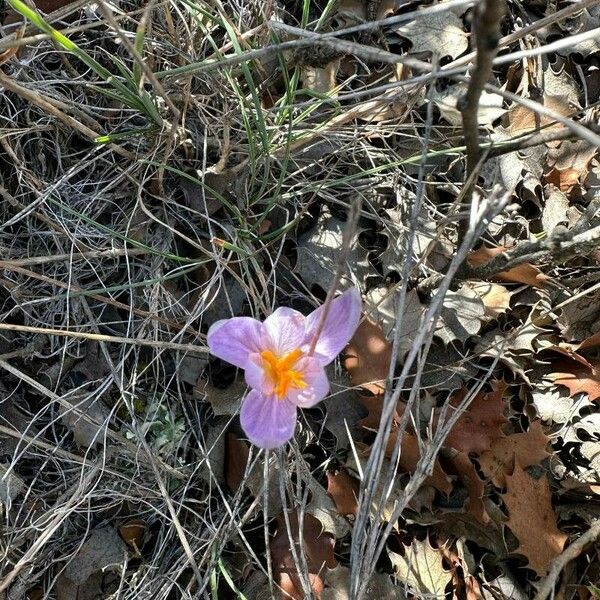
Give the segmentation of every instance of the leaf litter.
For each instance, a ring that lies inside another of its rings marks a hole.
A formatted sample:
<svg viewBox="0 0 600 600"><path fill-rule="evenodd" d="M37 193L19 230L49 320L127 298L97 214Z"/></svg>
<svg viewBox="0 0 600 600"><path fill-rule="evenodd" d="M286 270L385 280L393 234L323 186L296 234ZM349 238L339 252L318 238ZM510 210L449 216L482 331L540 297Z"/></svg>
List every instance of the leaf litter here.
<svg viewBox="0 0 600 600"><path fill-rule="evenodd" d="M0 511L4 524L0 592L12 597L179 597L183 592L200 597L352 599L358 585L365 598L532 598L555 562L600 516L600 312L598 308L598 146L565 131L564 122L593 128L598 92L598 4L512 3L502 25L501 52L475 114L481 142L492 142L474 182L477 201L492 199L496 183L511 193L508 205L488 220L443 296L437 292L463 238L458 224L476 204L466 195L461 100L473 71L475 10L466 3L337 2L232 3L201 9L192 3L148 4L127 0L114 12L67 2L34 2L46 22L70 37L77 49L55 34L35 37L43 21L19 30L18 2L2 15L0 101L3 114L0 294L2 301L0 356ZM300 412L293 444L265 454L250 445L239 426L239 409L248 392L243 373L207 355L205 334L216 321L240 315L263 319L281 305L307 313L323 302L335 280L352 203L362 203L336 292L358 286L366 308L360 326L341 358L329 367L330 395L319 405ZM551 582L557 596L566 589L591 598L599 576L591 543ZM277 29L277 24L324 33L392 17L381 26L301 47L302 35ZM365 565L364 539L380 541L381 553ZM541 111L522 104L506 93L539 103ZM510 60L510 53L524 50L528 58ZM276 52L281 40L298 48ZM382 476L369 479L379 459Z"/></svg>

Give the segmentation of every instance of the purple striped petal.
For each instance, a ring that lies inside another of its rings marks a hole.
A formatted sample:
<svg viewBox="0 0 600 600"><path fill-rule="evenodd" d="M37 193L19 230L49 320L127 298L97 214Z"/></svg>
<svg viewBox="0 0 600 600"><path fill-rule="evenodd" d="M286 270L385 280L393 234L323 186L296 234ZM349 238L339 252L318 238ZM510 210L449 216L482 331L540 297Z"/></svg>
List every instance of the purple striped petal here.
<svg viewBox="0 0 600 600"><path fill-rule="evenodd" d="M271 349L274 353L281 356L301 346L305 338L305 327L306 317L299 312L293 309L285 307L280 307L264 320L264 326L269 335L273 345Z"/></svg>
<svg viewBox="0 0 600 600"><path fill-rule="evenodd" d="M324 366L330 363L345 347L349 342L358 326L362 310L362 302L360 294L357 288L352 288L336 298L332 302L316 346L314 355L320 362ZM312 338L316 333L323 313L323 305L306 317L306 344L310 345Z"/></svg>
<svg viewBox="0 0 600 600"><path fill-rule="evenodd" d="M268 343L268 337L262 323L249 317L234 317L234 318L218 321L211 326L207 335L207 342L210 353L240 368L245 368L250 354L262 351Z"/></svg>
<svg viewBox="0 0 600 600"><path fill-rule="evenodd" d="M308 385L303 389L290 388L287 392L286 396L291 403L301 408L310 408L326 397L329 392L329 381L324 369L319 360L315 357L304 357L299 360L295 367L295 369L303 374L304 382Z"/></svg>
<svg viewBox="0 0 600 600"><path fill-rule="evenodd" d="M274 396L264 395L255 390L251 390L243 402L240 415L241 426L250 441L258 447L270 449L280 447L293 437L297 419L297 411L295 406L285 399L279 400Z"/></svg>

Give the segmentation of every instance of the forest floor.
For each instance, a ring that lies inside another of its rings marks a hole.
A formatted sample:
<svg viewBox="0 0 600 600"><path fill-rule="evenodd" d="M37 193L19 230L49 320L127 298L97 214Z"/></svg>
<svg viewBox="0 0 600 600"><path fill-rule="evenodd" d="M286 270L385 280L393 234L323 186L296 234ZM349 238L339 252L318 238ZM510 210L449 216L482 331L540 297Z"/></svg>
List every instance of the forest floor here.
<svg viewBox="0 0 600 600"><path fill-rule="evenodd" d="M0 598L37 600L227 598L416 599L600 599L600 41L600 0L483 1L262 0L5 0L0 39ZM293 441L278 450L261 450L247 442L238 413L247 392L243 372L208 354L206 332L218 320L243 315L263 319L281 305L309 314L331 293L353 288L362 292L364 316L348 348L328 369L331 392L318 406L300 411Z"/></svg>

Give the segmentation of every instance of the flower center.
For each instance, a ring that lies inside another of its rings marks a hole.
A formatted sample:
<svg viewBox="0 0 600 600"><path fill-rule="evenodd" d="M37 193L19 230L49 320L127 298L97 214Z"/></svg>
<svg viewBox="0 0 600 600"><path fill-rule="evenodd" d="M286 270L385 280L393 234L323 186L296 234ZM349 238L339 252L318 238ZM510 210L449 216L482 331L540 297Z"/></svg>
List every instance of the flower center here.
<svg viewBox="0 0 600 600"><path fill-rule="evenodd" d="M282 356L278 356L271 351L267 350L260 353L263 360L263 367L268 377L272 381L274 388L274 392L279 399L283 399L290 388L303 389L307 387L303 373L293 369L298 360L302 357L303 353L300 349L296 349Z"/></svg>

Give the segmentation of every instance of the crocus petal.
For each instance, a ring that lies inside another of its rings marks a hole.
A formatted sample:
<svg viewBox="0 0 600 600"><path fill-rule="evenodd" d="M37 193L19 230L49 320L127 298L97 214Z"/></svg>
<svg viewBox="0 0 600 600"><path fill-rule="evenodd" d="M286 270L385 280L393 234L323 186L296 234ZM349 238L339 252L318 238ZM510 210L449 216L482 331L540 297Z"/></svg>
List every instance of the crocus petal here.
<svg viewBox="0 0 600 600"><path fill-rule="evenodd" d="M294 433L297 417L297 411L295 406L285 399L279 400L274 396L264 395L255 390L251 390L243 402L240 415L241 426L250 441L255 445L262 448L276 448L281 446L291 439Z"/></svg>
<svg viewBox="0 0 600 600"><path fill-rule="evenodd" d="M264 326L269 335L273 345L272 350L276 355L283 355L301 346L305 338L305 325L306 317L299 312L293 309L285 307L280 307L264 320Z"/></svg>
<svg viewBox="0 0 600 600"><path fill-rule="evenodd" d="M333 300L315 348L314 356L325 366L333 360L344 348L349 342L358 326L362 309L362 302L360 294L357 288L352 288ZM306 317L306 344L309 345L319 326L323 310L323 305Z"/></svg>
<svg viewBox="0 0 600 600"><path fill-rule="evenodd" d="M248 386L253 389L259 391L263 394L268 395L273 392L273 382L269 380L265 373L264 362L260 354L252 353L249 357L245 367L245 380Z"/></svg>
<svg viewBox="0 0 600 600"><path fill-rule="evenodd" d="M329 381L325 371L319 360L315 357L304 357L299 360L294 368L301 373L306 387L302 389L294 388L290 388L287 392L286 396L291 403L301 408L309 408L313 406L323 399L329 392Z"/></svg>
<svg viewBox="0 0 600 600"><path fill-rule="evenodd" d="M248 317L234 317L234 318L218 321L211 326L207 335L208 348L211 354L228 362L240 368L245 368L250 353L257 353L264 349L267 337L263 324L256 320Z"/></svg>

